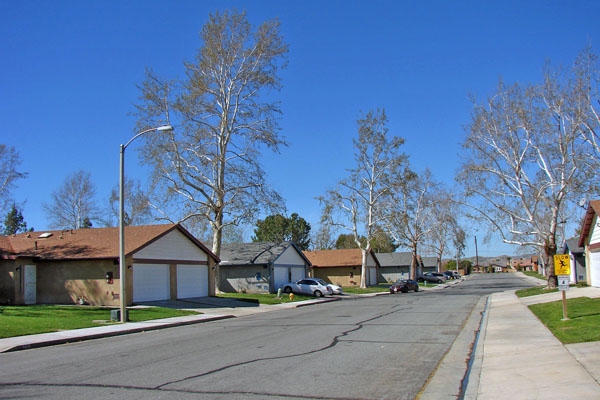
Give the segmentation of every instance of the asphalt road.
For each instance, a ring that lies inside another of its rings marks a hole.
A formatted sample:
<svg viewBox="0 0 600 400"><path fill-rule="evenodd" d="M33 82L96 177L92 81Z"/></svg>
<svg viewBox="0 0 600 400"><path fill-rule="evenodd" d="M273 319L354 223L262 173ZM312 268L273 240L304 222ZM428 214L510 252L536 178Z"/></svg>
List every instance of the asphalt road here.
<svg viewBox="0 0 600 400"><path fill-rule="evenodd" d="M474 277L450 288L435 291L348 299L318 305L92 341L0 354L0 399L32 398L59 399L295 399L414 399L455 340L471 311L481 298L492 292L529 286L525 281L510 274L488 274Z"/></svg>

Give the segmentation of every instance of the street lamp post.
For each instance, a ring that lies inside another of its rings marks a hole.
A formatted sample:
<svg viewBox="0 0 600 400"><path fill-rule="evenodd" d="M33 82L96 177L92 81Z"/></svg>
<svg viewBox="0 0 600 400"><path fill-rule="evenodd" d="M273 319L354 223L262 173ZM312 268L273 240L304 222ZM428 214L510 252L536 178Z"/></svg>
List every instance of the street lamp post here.
<svg viewBox="0 0 600 400"><path fill-rule="evenodd" d="M126 291L126 271L127 271L125 259L124 216L124 158L125 150L135 139L144 134L155 131L172 131L173 127L170 125L164 125L139 132L124 145L120 144L120 167L119 190L119 238L120 242L119 249L119 262L120 284L120 322L127 322L127 315L126 304L127 300Z"/></svg>

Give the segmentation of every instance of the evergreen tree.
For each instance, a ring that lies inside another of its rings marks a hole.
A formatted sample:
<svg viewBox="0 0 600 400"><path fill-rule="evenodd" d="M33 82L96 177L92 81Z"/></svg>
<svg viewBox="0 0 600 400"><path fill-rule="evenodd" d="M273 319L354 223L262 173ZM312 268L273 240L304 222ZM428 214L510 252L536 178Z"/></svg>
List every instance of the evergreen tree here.
<svg viewBox="0 0 600 400"><path fill-rule="evenodd" d="M257 222L257 227L252 238L253 242L275 242L292 241L302 250L307 250L310 245L310 224L296 213L293 213L290 217L286 217L280 214L271 215Z"/></svg>
<svg viewBox="0 0 600 400"><path fill-rule="evenodd" d="M21 232L27 231L27 224L24 220L24 218L21 211L13 204L11 209L5 218L4 222L4 226L3 235L12 235Z"/></svg>

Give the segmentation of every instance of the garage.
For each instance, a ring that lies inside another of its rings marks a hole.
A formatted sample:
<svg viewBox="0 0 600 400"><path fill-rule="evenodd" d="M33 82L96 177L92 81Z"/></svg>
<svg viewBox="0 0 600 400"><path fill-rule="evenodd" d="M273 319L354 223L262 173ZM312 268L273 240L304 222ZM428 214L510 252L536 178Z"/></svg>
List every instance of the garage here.
<svg viewBox="0 0 600 400"><path fill-rule="evenodd" d="M595 253L590 253L591 257L591 261L588 266L591 269L589 274L590 280L589 285L595 287L600 287L600 252Z"/></svg>
<svg viewBox="0 0 600 400"><path fill-rule="evenodd" d="M170 299L170 289L169 266L162 264L134 264L133 271L133 302L155 301L162 300L166 300Z"/></svg>
<svg viewBox="0 0 600 400"><path fill-rule="evenodd" d="M183 299L188 298L209 296L208 281L209 281L208 274L208 267L200 265L177 265L177 298Z"/></svg>

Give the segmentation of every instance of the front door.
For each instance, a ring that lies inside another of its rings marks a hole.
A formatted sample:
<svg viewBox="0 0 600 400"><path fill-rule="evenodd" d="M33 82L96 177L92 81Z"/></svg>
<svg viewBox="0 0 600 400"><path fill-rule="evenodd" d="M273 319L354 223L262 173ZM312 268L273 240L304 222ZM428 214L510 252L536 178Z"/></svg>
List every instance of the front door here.
<svg viewBox="0 0 600 400"><path fill-rule="evenodd" d="M23 265L24 273L24 304L36 304L37 298L36 299L37 290L36 265Z"/></svg>

